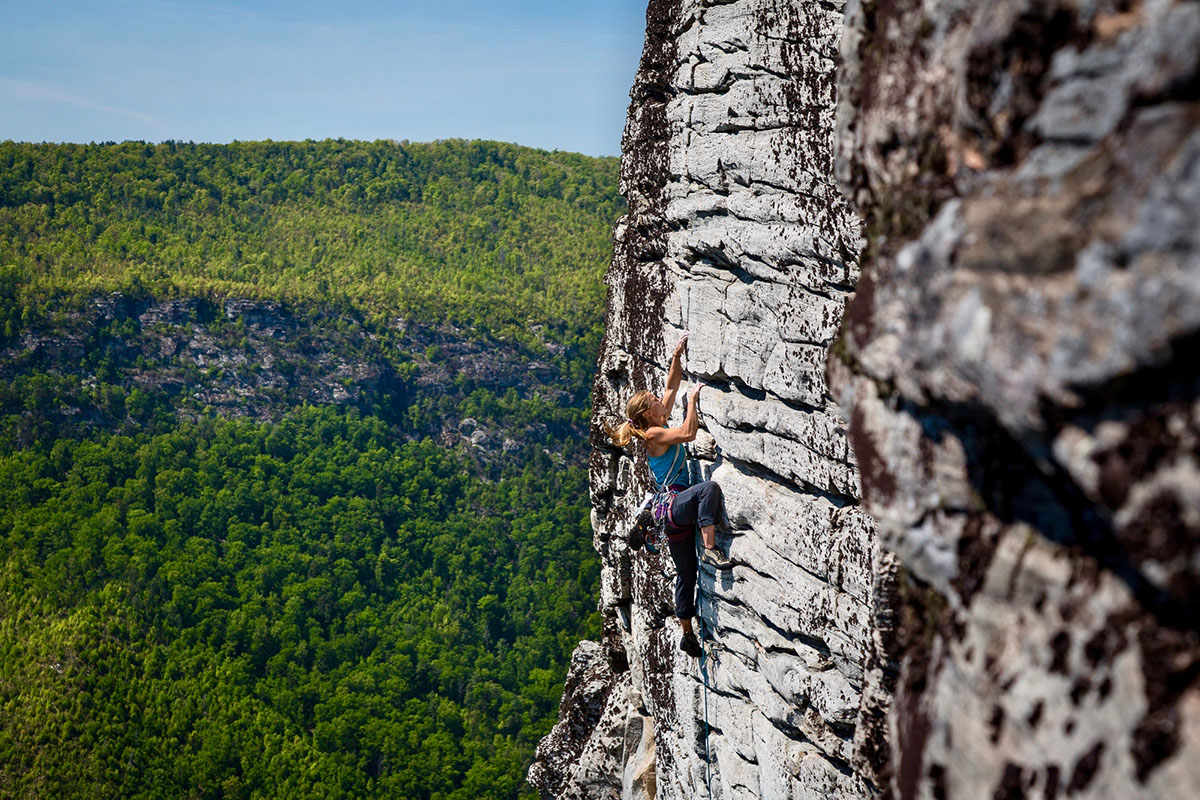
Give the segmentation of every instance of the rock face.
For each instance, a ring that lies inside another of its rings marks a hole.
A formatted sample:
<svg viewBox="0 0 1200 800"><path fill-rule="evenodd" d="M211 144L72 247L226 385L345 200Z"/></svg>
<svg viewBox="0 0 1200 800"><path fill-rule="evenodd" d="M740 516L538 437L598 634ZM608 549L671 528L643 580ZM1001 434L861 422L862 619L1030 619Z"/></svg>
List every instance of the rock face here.
<svg viewBox="0 0 1200 800"><path fill-rule="evenodd" d="M546 796L696 798L861 796L871 791L874 773L864 748L855 749L857 721L872 683L877 554L872 523L859 507L859 481L841 412L826 386L826 359L857 276L859 222L834 181L835 74L842 23L841 6L745 0L738 2L650 2L646 43L625 135L622 186L630 211L616 229L616 253L609 274L608 322L595 385L592 472L595 542L603 561L604 662L577 657L568 686L608 684L606 704L589 738L580 734L573 692L567 691L559 727L543 742L529 778ZM678 650L679 628L672 618L673 566L668 556L629 550L625 539L633 512L651 483L641 452L613 450L601 431L624 418L624 404L637 388L662 389L670 347L684 330L692 332L685 369L708 385L700 399L706 431L697 442L703 470L722 485L733 533L723 541L736 565L730 574L701 567L700 611L710 655L700 663ZM884 707L871 702L880 722Z"/></svg>
<svg viewBox="0 0 1200 800"><path fill-rule="evenodd" d="M592 470L595 542L603 560L604 641L580 645L557 727L543 742L529 778L548 798L1200 797L1200 90L1200 2L773 2L769 0L653 0L626 131L621 183L630 211L617 227L606 332L595 385ZM698 663L680 652L671 610L671 559L628 549L624 536L650 480L640 451L616 452L602 434L637 388L661 390L670 346L681 331L691 331L688 377L705 381L698 466L725 488L732 574L701 569L701 616L710 654Z"/></svg>
<svg viewBox="0 0 1200 800"><path fill-rule="evenodd" d="M582 393L563 390L568 355L552 364L530 359L530 349L510 340L485 340L449 325L425 325L394 318L381 323L313 308L248 298L185 298L162 300L111 293L24 323L19 335L0 340L0 398L22 414L18 430L35 431L43 424L123 430L145 424L154 411L137 415L137 402L126 403L124 396L137 392L185 417L198 418L206 408L226 416L277 419L301 403L332 404L359 408L387 419L412 438L431 437L446 447L470 447L473 457L492 465L519 458L520 441L545 441L566 462L581 467L587 457L584 446L570 452L557 441L580 441L583 427L560 416L517 421L496 404L476 403L477 416L459 419L460 407L476 390L514 400L535 397L561 409L583 405ZM22 408L21 381L32 378L56 382L71 403L58 408ZM566 348L544 341L545 348L558 356ZM106 402L119 386L120 402Z"/></svg>
<svg viewBox="0 0 1200 800"><path fill-rule="evenodd" d="M901 797L1200 797L1200 639L1200 415L1197 349L1200 327L1200 3L1012 2L983 4L955 2L857 4L848 10L840 90L838 171L866 225L863 275L830 370L862 472L863 493L882 542L908 570L898 592L893 657L900 665L891 724L895 792Z"/></svg>

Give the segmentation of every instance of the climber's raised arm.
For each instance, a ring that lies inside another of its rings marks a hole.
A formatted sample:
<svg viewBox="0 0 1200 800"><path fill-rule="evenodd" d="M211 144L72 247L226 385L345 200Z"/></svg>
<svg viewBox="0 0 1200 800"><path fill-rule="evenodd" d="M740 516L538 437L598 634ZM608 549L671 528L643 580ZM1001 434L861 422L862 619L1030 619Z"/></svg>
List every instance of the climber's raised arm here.
<svg viewBox="0 0 1200 800"><path fill-rule="evenodd" d="M698 383L692 387L687 399L687 409L684 421L680 427L670 428L654 426L646 430L645 438L653 454L657 455L657 451L662 451L673 444L686 443L694 441L698 431L698 398L702 384Z"/></svg>
<svg viewBox="0 0 1200 800"><path fill-rule="evenodd" d="M673 406L682 375L681 358L687 347L688 334L684 333L679 339L674 347L671 364L669 368L665 392L661 399L669 414Z"/></svg>

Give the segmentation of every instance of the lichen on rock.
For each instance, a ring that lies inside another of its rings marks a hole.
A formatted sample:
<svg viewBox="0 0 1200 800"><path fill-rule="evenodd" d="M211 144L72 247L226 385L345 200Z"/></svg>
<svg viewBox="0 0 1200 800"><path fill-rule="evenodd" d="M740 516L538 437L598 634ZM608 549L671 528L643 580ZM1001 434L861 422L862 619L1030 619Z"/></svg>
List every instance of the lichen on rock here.
<svg viewBox="0 0 1200 800"><path fill-rule="evenodd" d="M608 679L603 721L570 739L574 777L554 768L548 752L530 774L545 796L779 798L1200 797L1200 212L1200 4L1178 0L783 2L776 0L651 0L644 54L632 94L622 174L630 214L617 225L607 324L593 395L592 522L602 561L603 643L580 645L604 656ZM679 651L670 603L671 560L628 549L624 536L649 480L639 453L613 450L601 434L636 387L661 390L669 340L690 330L689 377L704 380L702 468L723 486L733 532L724 542L736 564L731 574L701 572L701 616L712 652L702 667Z"/></svg>
<svg viewBox="0 0 1200 800"><path fill-rule="evenodd" d="M842 414L827 389L825 362L858 271L859 222L833 180L834 84L842 12L837 4L796 4L762 1L716 2L650 2L646 43L626 126L622 182L630 213L617 225L614 260L608 275L608 320L595 381L592 472L593 526L602 561L603 648L613 668L605 718L623 721L616 729L599 723L586 743L573 738L573 769L595 772L614 752L613 736L638 717L653 734L654 797L749 797L859 796L870 791L873 776L855 749L855 732L869 674L877 556L872 521L859 509L859 484ZM670 557L629 550L625 540L632 514L650 483L641 454L614 450L601 434L603 426L618 423L630 394L641 387L663 390L668 345L689 330L688 379L703 380L702 469L722 486L733 533L723 541L736 565L730 574L702 568L700 615L710 654L702 665L678 650L679 628L672 618ZM604 791L553 770L547 749L568 735L561 725L545 742L530 777L546 796L641 796L617 780L634 763L627 754Z"/></svg>
<svg viewBox="0 0 1200 800"><path fill-rule="evenodd" d="M900 797L1191 797L1200 792L1197 750L1198 607L1200 486L1194 345L1200 325L1200 270L1197 79L1200 8L1196 3L1004 2L979 5L949 2L855 4L847 17L839 117L839 176L867 226L863 287L850 306L830 380L851 422L849 437L862 468L864 495L883 547L895 553L907 571L891 658L900 665L890 723L894 792Z"/></svg>

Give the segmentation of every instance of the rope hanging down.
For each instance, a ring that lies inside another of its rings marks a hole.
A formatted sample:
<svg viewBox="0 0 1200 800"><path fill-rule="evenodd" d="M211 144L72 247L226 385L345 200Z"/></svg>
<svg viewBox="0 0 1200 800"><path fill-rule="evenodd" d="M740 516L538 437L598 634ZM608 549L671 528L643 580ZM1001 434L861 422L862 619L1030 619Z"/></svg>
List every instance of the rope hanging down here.
<svg viewBox="0 0 1200 800"><path fill-rule="evenodd" d="M709 650L703 617L698 617L702 651L699 665L703 684L704 719L705 729L704 733L705 755L705 781L709 800L712 800L711 773L711 755L709 745L709 738L710 730L708 704L708 680L707 663L709 659Z"/></svg>

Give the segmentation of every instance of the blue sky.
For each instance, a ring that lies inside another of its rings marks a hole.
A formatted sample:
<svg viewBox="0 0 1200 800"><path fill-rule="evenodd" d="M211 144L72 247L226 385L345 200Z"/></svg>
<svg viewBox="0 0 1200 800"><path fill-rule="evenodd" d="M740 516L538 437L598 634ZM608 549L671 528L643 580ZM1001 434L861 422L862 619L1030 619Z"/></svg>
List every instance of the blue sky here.
<svg viewBox="0 0 1200 800"><path fill-rule="evenodd" d="M82 142L132 139L225 142L234 140L327 138L432 140L442 138L483 138L596 155L618 155L628 96L642 47L646 0L440 0L392 2L285 0L222 3L201 0L0 0L0 140Z"/></svg>

